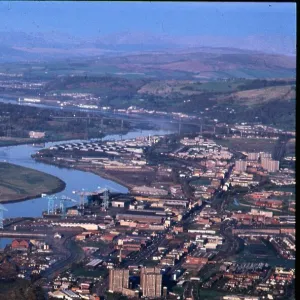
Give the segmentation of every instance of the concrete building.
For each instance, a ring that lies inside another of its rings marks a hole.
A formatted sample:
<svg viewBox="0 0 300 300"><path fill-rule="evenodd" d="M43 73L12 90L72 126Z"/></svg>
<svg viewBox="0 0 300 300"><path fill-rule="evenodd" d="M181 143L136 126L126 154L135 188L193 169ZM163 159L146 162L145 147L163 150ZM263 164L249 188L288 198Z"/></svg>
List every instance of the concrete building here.
<svg viewBox="0 0 300 300"><path fill-rule="evenodd" d="M115 199L117 200L113 200L111 201L112 207L123 208L126 206L128 207L130 203L131 202L127 199Z"/></svg>
<svg viewBox="0 0 300 300"><path fill-rule="evenodd" d="M151 223L162 224L165 217L165 214L161 215L149 212L145 212L131 211L132 212L123 213L119 213L116 215L116 219L119 221L124 220L134 221L147 223Z"/></svg>
<svg viewBox="0 0 300 300"><path fill-rule="evenodd" d="M207 263L209 259L212 255L211 253L200 251L196 251L191 254L188 255L186 259L186 264L194 265L205 264Z"/></svg>
<svg viewBox="0 0 300 300"><path fill-rule="evenodd" d="M132 193L143 195L157 195L164 196L168 195L168 191L164 190L165 189L161 189L145 186L136 186L132 188Z"/></svg>
<svg viewBox="0 0 300 300"><path fill-rule="evenodd" d="M245 172L247 168L247 162L243 160L237 160L235 163L235 170L239 172Z"/></svg>
<svg viewBox="0 0 300 300"><path fill-rule="evenodd" d="M271 159L272 158L272 154L271 153L261 152L260 153L260 157L261 159L266 158L270 158Z"/></svg>
<svg viewBox="0 0 300 300"><path fill-rule="evenodd" d="M262 158L261 160L261 164L263 168L267 170L269 172L275 172L279 170L279 161L273 160L269 158Z"/></svg>
<svg viewBox="0 0 300 300"><path fill-rule="evenodd" d="M142 290L142 294L147 297L154 298L160 298L162 293L162 276L160 273L160 269L158 268L143 268L141 269L140 278L140 283Z"/></svg>
<svg viewBox="0 0 300 300"><path fill-rule="evenodd" d="M78 227L82 228L86 230L91 230L95 231L99 229L99 225L94 223L88 223L76 221L72 222L65 221L67 222L61 221L57 221L59 222L52 222L52 225L60 226L61 227Z"/></svg>
<svg viewBox="0 0 300 300"><path fill-rule="evenodd" d="M249 152L251 153L247 153L247 160L253 161L257 161L259 159L260 155L259 153L255 152Z"/></svg>
<svg viewBox="0 0 300 300"><path fill-rule="evenodd" d="M109 291L114 292L118 292L122 293L123 288L128 289L129 287L129 270L121 269L110 269L109 272Z"/></svg>
<svg viewBox="0 0 300 300"><path fill-rule="evenodd" d="M40 138L44 138L45 136L45 132L30 131L29 133L29 137L32 138L38 139Z"/></svg>

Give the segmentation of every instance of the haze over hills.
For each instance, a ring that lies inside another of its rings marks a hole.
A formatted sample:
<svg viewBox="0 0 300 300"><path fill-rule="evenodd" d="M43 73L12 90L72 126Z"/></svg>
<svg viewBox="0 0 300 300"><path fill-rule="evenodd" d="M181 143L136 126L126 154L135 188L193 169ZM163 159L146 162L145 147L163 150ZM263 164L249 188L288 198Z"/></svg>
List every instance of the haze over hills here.
<svg viewBox="0 0 300 300"><path fill-rule="evenodd" d="M98 57L96 64L107 69L114 69L118 72L144 73L159 72L177 72L188 73L201 78L228 77L243 77L247 78L264 77L293 77L295 73L296 60L294 55L286 55L280 54L280 49L269 48L271 53L265 53L260 50L265 49L268 40L262 41L259 37L252 40L246 37L251 43L238 44L238 39L234 40L215 37L214 41L207 37L182 37L176 38L169 36L156 35L143 33L123 33L93 38L83 38L57 32L33 33L15 32L0 32L0 62L50 61L54 60ZM283 45L285 49L292 49L292 41L287 38L287 42L290 46ZM252 75L258 71L259 75Z"/></svg>
<svg viewBox="0 0 300 300"><path fill-rule="evenodd" d="M0 1L0 212L0 300L80 299L176 299L295 300L295 208L296 62L296 4L284 3L112 1Z"/></svg>
<svg viewBox="0 0 300 300"><path fill-rule="evenodd" d="M59 56L67 55L64 50L69 50L68 55L75 56L81 55L83 56L88 55L91 51L95 56L108 51L115 52L122 52L153 51L170 50L181 51L184 49L190 49L207 47L214 48L232 48L249 51L263 52L273 54L295 55L295 41L290 37L278 37L279 42L266 36L250 36L243 38L227 38L219 36L182 36L156 35L148 33L138 32L123 32L114 34L91 37L79 37L64 33L54 31L50 32L28 33L17 31L11 32L0 32L1 56L2 61L9 59L8 49L12 49L19 50L24 54L17 57L11 56L9 60L31 59L30 53L34 52L39 54L41 59L45 56ZM89 49L88 53L84 53L86 49Z"/></svg>

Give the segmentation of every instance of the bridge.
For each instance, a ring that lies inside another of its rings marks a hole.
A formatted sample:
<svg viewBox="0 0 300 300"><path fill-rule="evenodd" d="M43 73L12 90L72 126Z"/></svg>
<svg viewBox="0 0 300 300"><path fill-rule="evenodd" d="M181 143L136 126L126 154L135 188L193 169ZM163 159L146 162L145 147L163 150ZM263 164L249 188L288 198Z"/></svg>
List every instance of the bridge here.
<svg viewBox="0 0 300 300"><path fill-rule="evenodd" d="M120 129L123 130L124 126L124 121L133 124L162 124L160 125L166 124L178 126L178 133L181 134L182 126L187 125L195 126L199 128L199 132L201 135L203 131L203 127L209 128L211 132L216 133L216 126L213 124L203 124L203 121L198 120L198 121L183 120L182 118L178 119L169 119L151 118L147 117L146 119L141 116L136 116L130 115L130 116L118 114L113 114L113 116L105 116L101 115L95 116L94 112L92 117L89 115L85 117L52 117L52 119L71 120L81 119L86 120L86 129L90 123L90 120L93 119L99 120L101 123L101 128L103 128L104 122L106 120L110 121L111 120L120 120Z"/></svg>

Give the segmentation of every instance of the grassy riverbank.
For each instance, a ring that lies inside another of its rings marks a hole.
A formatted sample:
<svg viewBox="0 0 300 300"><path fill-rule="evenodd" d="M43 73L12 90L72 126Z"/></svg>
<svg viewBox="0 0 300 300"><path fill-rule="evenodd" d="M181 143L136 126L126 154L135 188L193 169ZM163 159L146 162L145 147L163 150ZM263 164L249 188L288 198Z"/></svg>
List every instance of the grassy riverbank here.
<svg viewBox="0 0 300 300"><path fill-rule="evenodd" d="M80 166L76 164L72 164L72 167L70 164L59 162L44 158L43 159L35 157L32 157L36 160L35 161L50 165L54 165L55 166L72 170L76 170L85 172L89 172L101 177L102 178L113 181L127 188L127 189L131 189L134 185L130 184L125 180L124 176L120 176L120 177L112 175L107 172L107 170L97 168Z"/></svg>
<svg viewBox="0 0 300 300"><path fill-rule="evenodd" d="M47 194L51 194L62 191L65 187L65 183L57 177L38 171L20 166L12 164L0 162L0 202L3 203L13 202L26 200L38 197L43 193Z"/></svg>

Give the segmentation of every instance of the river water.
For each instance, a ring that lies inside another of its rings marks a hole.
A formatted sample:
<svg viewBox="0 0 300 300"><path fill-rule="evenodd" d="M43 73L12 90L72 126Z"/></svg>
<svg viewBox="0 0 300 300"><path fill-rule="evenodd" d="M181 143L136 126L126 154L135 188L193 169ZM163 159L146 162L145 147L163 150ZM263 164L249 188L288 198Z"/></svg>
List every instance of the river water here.
<svg viewBox="0 0 300 300"><path fill-rule="evenodd" d="M61 179L66 183L66 188L61 192L56 194L57 196L64 195L79 201L78 196L73 194L72 191L79 190L93 191L101 187L110 187L121 192L128 192L127 188L110 180L107 180L101 177L91 173L63 168L58 168L57 166L53 166L37 162L31 158L31 155L40 150L39 149L30 145L18 145L20 146L0 147L0 161L4 161L30 168L34 169L56 176ZM47 197L43 198L37 198L30 200L8 204L4 204L4 206L8 211L4 211L4 218L25 217L40 217L43 211L47 210L48 204ZM122 136L123 139L128 139L140 136L157 135L169 134L173 131L159 130L145 130L141 131L134 131ZM14 99L6 99L0 98L0 102L53 109L61 109L63 108L42 104L33 104L23 102L19 103ZM71 111L82 111L99 113L99 110L87 110L74 107L64 108L64 110ZM5 247L5 245L10 243L12 239L6 238L0 238L0 249ZM121 136L117 135L109 135L101 140L119 140ZM46 147L53 145L64 143L64 141L59 141L61 142L46 143ZM76 142L82 140L75 140L73 141L66 141L69 142ZM70 205L75 205L71 203Z"/></svg>
<svg viewBox="0 0 300 300"><path fill-rule="evenodd" d="M65 195L78 201L78 195L73 194L72 191L77 190L81 190L92 191L96 190L100 187L110 187L121 192L128 192L127 188L110 180L107 180L91 173L63 168L38 162L31 158L30 156L41 149L34 147L31 145L21 145L17 146L0 147L0 161L4 161L18 165L38 170L58 177L66 183L66 189L63 191L55 195ZM3 205L9 211L4 211L4 218L19 217L40 217L43 211L47 210L48 204L46 196L45 198L38 198L30 200ZM171 131L158 130L154 131L148 130L143 131L134 131L122 136L123 139L128 139L140 136L171 134ZM105 140L120 140L120 135L109 135L102 139ZM57 144L64 143L66 142L56 142L52 143L46 143L46 147ZM68 143L74 141L67 141ZM70 205L74 205L71 202Z"/></svg>

